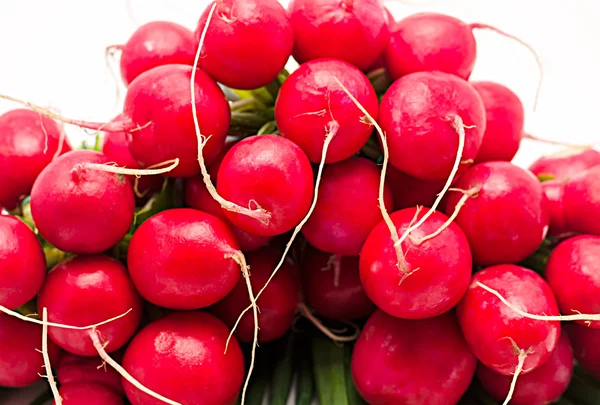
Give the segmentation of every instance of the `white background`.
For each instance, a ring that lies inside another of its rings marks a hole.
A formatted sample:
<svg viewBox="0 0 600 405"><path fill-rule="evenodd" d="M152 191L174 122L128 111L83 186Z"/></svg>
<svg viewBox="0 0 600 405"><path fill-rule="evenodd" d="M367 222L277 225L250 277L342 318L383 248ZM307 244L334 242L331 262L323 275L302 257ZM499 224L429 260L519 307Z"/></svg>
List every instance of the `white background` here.
<svg viewBox="0 0 600 405"><path fill-rule="evenodd" d="M540 55L544 68L544 80L537 111L532 111L538 75L534 58L518 44L492 33L477 31L478 57L472 79L497 81L508 86L520 96L526 108L526 130L540 137L577 143L592 143L600 140L600 2L596 0L434 0L430 1L385 1L396 19L420 11L434 11L453 15L467 22L481 22L494 25L519 37L531 44ZM35 0L0 0L0 92L58 109L62 114L73 118L103 121L111 119L117 112L114 81L105 64L104 51L108 45L123 43L139 25L154 20L172 20L193 29L207 2L200 0ZM515 160L518 165L527 165L542 154L553 151L558 148L525 140ZM72 139L83 140L87 136L82 130L71 127L66 129ZM8 102L0 101L0 113L16 107ZM0 399L0 404L26 404L22 399L11 402Z"/></svg>

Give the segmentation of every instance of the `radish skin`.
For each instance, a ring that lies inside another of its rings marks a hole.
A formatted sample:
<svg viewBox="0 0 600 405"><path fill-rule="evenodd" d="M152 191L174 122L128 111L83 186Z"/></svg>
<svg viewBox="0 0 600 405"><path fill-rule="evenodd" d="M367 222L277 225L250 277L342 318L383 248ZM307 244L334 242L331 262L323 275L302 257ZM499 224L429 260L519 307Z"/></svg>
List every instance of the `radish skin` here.
<svg viewBox="0 0 600 405"><path fill-rule="evenodd" d="M561 181L566 181L584 171L600 164L600 152L587 148L568 148L547 156L542 157L535 161L528 169L537 176L551 177L556 180Z"/></svg>
<svg viewBox="0 0 600 405"><path fill-rule="evenodd" d="M596 379L600 379L600 329L595 329L582 326L574 323L564 325L567 332L572 343L574 355L579 364Z"/></svg>
<svg viewBox="0 0 600 405"><path fill-rule="evenodd" d="M62 402L63 405L77 405L85 403L87 405L124 405L125 403L119 394L101 385L90 383L79 383L77 384L67 384L61 385L59 392L63 399ZM53 405L58 403L53 401Z"/></svg>
<svg viewBox="0 0 600 405"><path fill-rule="evenodd" d="M563 199L563 206L568 230L573 232L600 236L600 166L595 166L570 178L565 185Z"/></svg>

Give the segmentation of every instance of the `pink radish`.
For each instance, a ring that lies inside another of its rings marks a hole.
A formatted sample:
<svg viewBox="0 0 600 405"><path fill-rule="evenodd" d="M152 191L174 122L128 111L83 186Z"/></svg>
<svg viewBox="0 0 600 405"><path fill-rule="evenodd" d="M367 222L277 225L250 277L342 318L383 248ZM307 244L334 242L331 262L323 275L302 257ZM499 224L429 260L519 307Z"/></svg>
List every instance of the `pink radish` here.
<svg viewBox="0 0 600 405"><path fill-rule="evenodd" d="M363 119L365 115L357 108L336 80L340 81L375 120L377 118L378 110L377 96L370 82L360 70L346 62L335 59L318 59L303 64L287 78L281 88L275 107L275 116L279 130L283 136L291 140L302 148L312 163L317 163L321 161L326 132L334 134L326 155L325 163L334 163L347 159L358 152L365 144L372 131L372 124Z"/></svg>
<svg viewBox="0 0 600 405"><path fill-rule="evenodd" d="M205 71L218 82L235 89L254 89L266 85L275 80L291 55L294 42L294 33L286 12L282 5L277 0L219 0L214 11L215 15L211 22L205 38L199 67ZM206 24L211 8L210 3L200 18L196 32L196 40L198 41ZM258 49L269 50L258 57L256 53Z"/></svg>
<svg viewBox="0 0 600 405"><path fill-rule="evenodd" d="M366 294L360 280L358 257L331 255L313 248L308 248L302 258L304 293L307 305L318 315L330 319L343 321L364 318L370 315L375 308L373 304Z"/></svg>
<svg viewBox="0 0 600 405"><path fill-rule="evenodd" d="M295 37L293 55L295 60L301 63L320 58L335 58L347 61L363 71L372 65L383 50L389 38L388 13L379 0L291 0L288 6L288 10Z"/></svg>
<svg viewBox="0 0 600 405"><path fill-rule="evenodd" d="M41 313L43 308L48 308L48 321L75 326L84 326L98 322L129 312L121 318L97 328L109 352L117 350L127 342L137 329L141 316L142 302L129 277L126 269L120 262L105 256L81 256L65 260L50 271L38 298L38 312ZM74 354L82 356L95 356L97 353L85 330L78 330L50 327L49 335L52 340L64 349Z"/></svg>
<svg viewBox="0 0 600 405"><path fill-rule="evenodd" d="M15 109L0 116L0 172L2 172L2 187L0 187L0 205L9 210L15 209L21 198L29 194L35 180L41 171L57 156L71 150L68 142L61 134L61 129L53 120L33 111L25 109Z"/></svg>
<svg viewBox="0 0 600 405"><path fill-rule="evenodd" d="M425 404L448 405L456 404L468 388L474 374L476 365L476 359L469 350L458 327L454 313L450 312L431 319L411 321L394 318L380 311L376 311L368 320L354 348L352 359L352 374L355 385L362 397L371 405L398 404Z"/></svg>
<svg viewBox="0 0 600 405"><path fill-rule="evenodd" d="M371 72L378 69L386 69L385 59L384 55L385 47L384 47L375 61L368 68L363 70L365 72ZM388 31L393 34L395 26L395 21L394 17L387 7L383 6L384 10L387 16L388 22Z"/></svg>
<svg viewBox="0 0 600 405"><path fill-rule="evenodd" d="M390 163L400 171L420 179L432 181L447 179L452 171L460 144L458 126L464 126L464 147L461 157L461 169L465 169L478 153L486 126L484 106L480 96L469 83L453 75L440 72L422 72L408 75L394 82L384 95L380 106L379 123L386 134L390 152Z"/></svg>
<svg viewBox="0 0 600 405"><path fill-rule="evenodd" d="M558 180L565 181L578 174L592 167L600 164L600 153L592 149L570 148L541 158L535 161L529 168L535 175Z"/></svg>
<svg viewBox="0 0 600 405"><path fill-rule="evenodd" d="M466 234L472 250L474 263L481 265L490 265L504 263L518 263L533 253L541 244L547 233L549 220L546 202L540 183L532 173L507 162L484 162L476 165L466 171L454 185L457 189L468 190L476 190L476 194L466 202L456 217L456 222ZM460 193L449 194L444 211L449 215L454 212L459 201L462 197Z"/></svg>
<svg viewBox="0 0 600 405"><path fill-rule="evenodd" d="M551 356L545 363L529 373L519 377L511 397L510 404L517 405L546 405L559 399L569 384L573 370L573 351L567 335L563 332L556 347ZM477 368L476 374L483 387L498 400L505 400L510 390L512 377L499 374L480 363Z"/></svg>
<svg viewBox="0 0 600 405"><path fill-rule="evenodd" d="M67 153L55 160L43 170L35 182L31 194L31 214L40 234L55 247L66 252L82 254L91 254L103 252L116 244L128 231L133 219L135 201L132 186L123 176L98 170L94 167L103 165L111 161L108 157L98 152L86 150L78 150Z"/></svg>
<svg viewBox="0 0 600 405"><path fill-rule="evenodd" d="M404 269L399 269L396 253L386 224L382 221L372 230L363 247L360 257L360 273L362 283L369 298L381 309L391 315L407 319L419 319L433 317L448 311L462 298L469 284L472 270L471 255L467 239L459 227L453 223L447 224L448 217L435 211L420 227L412 232L412 236L400 244L404 255ZM415 207L391 213L390 217L399 234L403 232L426 214ZM442 228L441 232L433 237L427 237Z"/></svg>
<svg viewBox="0 0 600 405"><path fill-rule="evenodd" d="M568 230L573 232L590 234L600 236L600 166L596 166L571 177L564 187L563 203L564 211Z"/></svg>
<svg viewBox="0 0 600 405"><path fill-rule="evenodd" d="M73 384L97 384L108 388L120 394L124 394L121 377L114 369L109 366L104 365L102 360L98 357L81 357L68 353L64 353L57 367L57 378L61 386Z"/></svg>
<svg viewBox="0 0 600 405"><path fill-rule="evenodd" d="M27 225L19 219L10 216L0 215L0 305L12 309L20 307L36 296L41 288L46 276L46 263L43 250L39 240Z"/></svg>
<svg viewBox="0 0 600 405"><path fill-rule="evenodd" d="M546 198L549 215L549 229L548 234L551 236L560 236L568 233L569 231L567 224L566 216L564 210L564 189L565 185L564 182L557 180L549 180L541 183L544 194Z"/></svg>
<svg viewBox="0 0 600 405"><path fill-rule="evenodd" d="M550 286L536 273L528 269L514 265L507 264L490 267L475 274L466 294L457 307L457 314L462 331L471 350L484 365L497 373L504 375L527 373L536 369L549 360L558 342L560 333L560 323L556 321L536 320L522 316L504 303L496 296L480 286L482 285L495 290L509 301L527 313L541 315L558 315L558 307Z"/></svg>
<svg viewBox="0 0 600 405"><path fill-rule="evenodd" d="M508 88L500 84L492 82L473 82L472 84L481 97L485 108L486 127L481 146L474 162L495 161L511 161L516 154L523 136L524 118L524 108L518 96Z"/></svg>
<svg viewBox="0 0 600 405"><path fill-rule="evenodd" d="M311 216L303 228L302 233L310 244L323 251L334 254L352 256L358 255L369 233L382 218L377 199L381 171L376 164L366 159L357 157L325 167L322 174L319 199ZM387 184L384 191L385 205L390 212L393 208L392 193Z"/></svg>
<svg viewBox="0 0 600 405"><path fill-rule="evenodd" d="M565 326L572 344L574 355L580 365L596 379L600 379L600 329L594 329L571 323L565 324Z"/></svg>
<svg viewBox="0 0 600 405"><path fill-rule="evenodd" d="M61 386L59 390L63 405L79 405L83 404L90 405L126 405L121 395L105 386L93 383L70 383ZM56 405L56 401L53 401L52 405Z"/></svg>
<svg viewBox="0 0 600 405"><path fill-rule="evenodd" d="M406 208L411 208L419 205L427 207L431 207L437 196L444 187L445 181L441 180L429 181L421 180L400 171L389 165L387 172L387 181L392 192L394 204L394 208L398 210Z"/></svg>
<svg viewBox="0 0 600 405"><path fill-rule="evenodd" d="M180 312L168 315L144 327L132 340L125 352L123 359L123 367L135 378L149 388L177 402L188 405L217 405L234 403L244 378L244 361L240 347L235 338L230 342L227 352L224 351L229 330L224 324L212 315L201 312ZM124 381L124 385L127 397L133 405L153 405L161 403Z"/></svg>

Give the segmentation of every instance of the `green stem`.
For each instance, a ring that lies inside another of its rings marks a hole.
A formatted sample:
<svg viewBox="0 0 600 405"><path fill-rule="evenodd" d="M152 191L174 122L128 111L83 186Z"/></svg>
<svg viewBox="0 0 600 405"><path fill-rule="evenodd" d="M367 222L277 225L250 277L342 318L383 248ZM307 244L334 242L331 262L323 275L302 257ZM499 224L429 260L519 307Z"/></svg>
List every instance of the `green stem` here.
<svg viewBox="0 0 600 405"><path fill-rule="evenodd" d="M339 346L327 338L319 335L313 339L312 346L313 348L312 353L313 367L319 403L323 404L350 405L347 393L346 382L346 376L344 360L344 347Z"/></svg>

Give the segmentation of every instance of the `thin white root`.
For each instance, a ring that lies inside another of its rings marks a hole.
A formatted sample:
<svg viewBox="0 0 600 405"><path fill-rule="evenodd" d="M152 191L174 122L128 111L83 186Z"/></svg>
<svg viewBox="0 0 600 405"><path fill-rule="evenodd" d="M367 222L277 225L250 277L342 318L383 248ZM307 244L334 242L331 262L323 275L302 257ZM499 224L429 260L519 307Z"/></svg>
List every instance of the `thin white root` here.
<svg viewBox="0 0 600 405"><path fill-rule="evenodd" d="M44 365L46 372L46 376L48 380L55 403L55 405L62 405L62 399L59 393L53 373L49 357L48 350L48 330L47 313L47 309L45 306L42 311L42 320L44 324L42 328L42 353L44 361Z"/></svg>
<svg viewBox="0 0 600 405"><path fill-rule="evenodd" d="M523 138L528 139L533 141L547 144L552 145L562 146L576 149L581 150L585 150L593 148L593 144L574 144L566 142L549 140L543 138L537 137L529 133L524 133Z"/></svg>
<svg viewBox="0 0 600 405"><path fill-rule="evenodd" d="M111 164L87 163L82 163L81 167L88 169L101 171L110 173L126 175L132 175L138 177L148 175L157 175L167 173L171 171L177 167L179 163L179 158L175 158L152 166L153 167L157 166L170 165L163 168L158 168L134 169L110 165Z"/></svg>
<svg viewBox="0 0 600 405"><path fill-rule="evenodd" d="M515 372L510 385L509 391L506 398L503 403L503 405L508 405L513 396L516 385L518 378L521 373L523 369L525 360L527 356L527 352L523 349L519 349L518 362Z"/></svg>
<svg viewBox="0 0 600 405"><path fill-rule="evenodd" d="M123 45L110 45L105 50L105 63L106 67L110 74L113 80L115 87L115 106L117 109L121 101L121 81L120 76L116 73L117 68L115 65L115 55L123 50Z"/></svg>
<svg viewBox="0 0 600 405"><path fill-rule="evenodd" d="M107 354L100 340L98 333L95 328L88 331L88 333L96 350L103 361L104 361L114 368L121 376L138 389L154 398L171 405L182 405L182 404L167 398L151 390L143 385L132 376L120 365Z"/></svg>
<svg viewBox="0 0 600 405"><path fill-rule="evenodd" d="M5 307L0 305L0 311L6 314L28 322L35 323L43 326L46 325L49 327L55 327L65 329L77 330L81 330L92 329L114 321L121 318L125 316L133 310L131 308L124 313L117 316L95 324L86 326L75 326L44 321L20 314Z"/></svg>
<svg viewBox="0 0 600 405"><path fill-rule="evenodd" d="M339 287L340 276L341 264L341 257L337 255L331 255L328 260L327 263L326 267L322 268L321 271L328 271L333 270L334 274L334 278L333 283L334 287L337 288Z"/></svg>
<svg viewBox="0 0 600 405"><path fill-rule="evenodd" d="M218 2L214 2L210 10L204 27L201 35L195 58L190 81L190 88L193 117L198 146L197 157L200 167L203 179L209 193L224 209L253 218L266 225L270 221L271 214L258 205L256 209L246 208L226 200L219 195L210 178L203 156L203 149L211 136L204 136L201 132L198 119L198 114L196 106L195 81L197 69L201 53L209 25Z"/></svg>
<svg viewBox="0 0 600 405"><path fill-rule="evenodd" d="M326 336L335 342L342 343L347 342L351 342L357 339L360 334L360 330L356 324L345 322L354 329L354 333L349 336L341 336L337 335L330 329L325 326L318 318L314 316L311 311L304 303L300 303L298 307L300 314L310 321L320 331Z"/></svg>

